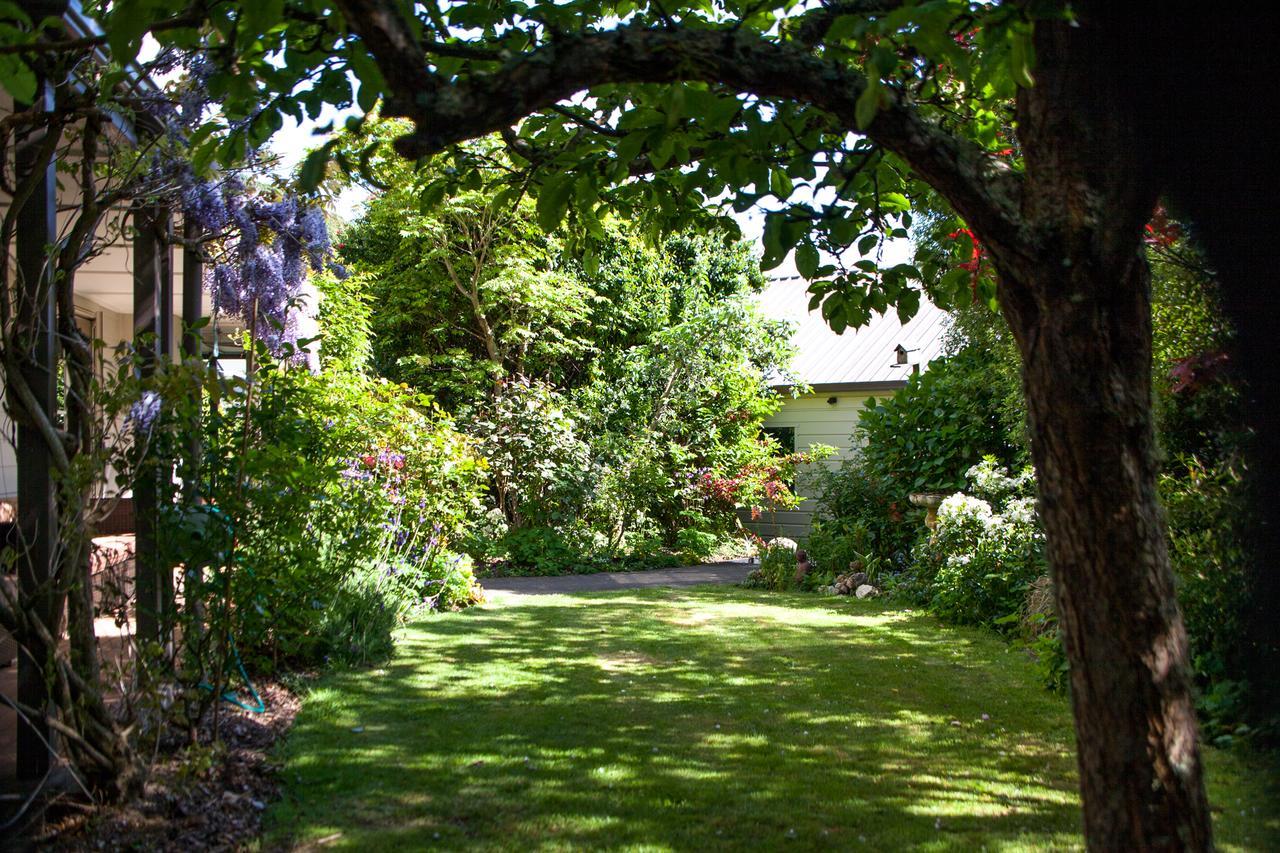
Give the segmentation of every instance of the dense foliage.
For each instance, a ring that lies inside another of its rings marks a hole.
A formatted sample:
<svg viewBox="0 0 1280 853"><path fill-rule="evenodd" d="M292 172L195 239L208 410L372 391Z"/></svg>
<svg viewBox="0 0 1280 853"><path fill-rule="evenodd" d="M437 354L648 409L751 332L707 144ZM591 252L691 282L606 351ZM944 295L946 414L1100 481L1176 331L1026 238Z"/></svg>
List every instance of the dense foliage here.
<svg viewBox="0 0 1280 853"><path fill-rule="evenodd" d="M926 182L945 194L988 242L1013 298L1002 304L1020 339L1048 341L1051 353L1026 373L1037 405L1078 386L1103 404L1096 422L1066 426L1073 446L1096 424L1120 458L1137 453L1135 466L1087 452L1073 461L1125 496L1127 512L1099 513L1077 480L1062 478L1067 500L1047 508L1055 546L1084 515L1090 555L1143 588L1163 589L1170 573L1154 526L1126 523L1154 510L1146 368L1145 278L1131 274L1139 221L1155 196L1201 153L1171 129L1208 126L1146 113L1175 99L1145 96L1144 86L1177 93L1202 65L1164 61L1178 72L1156 82L1132 72L1133 51L1115 50L1148 33L1145 8L1128 17L1109 3L839 3L819 5L574 3L398 4L345 0L334 7L298 0L250 6L132 0L89 6L108 31L104 37L40 47L45 38L61 39L57 25L5 9L3 83L21 98L32 96L47 55L101 50L119 68L131 67L147 34L165 50L203 48L217 61L209 84L222 109L192 140L197 162L233 158L280 128L284 116L318 116L325 104L357 102L367 112L385 92L388 112L413 118L416 127L398 145L408 156L430 155L460 140L500 130L522 166L510 174L511 187L537 187L539 222L549 231L568 215L588 231L602 210L633 208L670 224L729 192L744 209L766 199L765 262L779 263L793 250L831 325L841 330L894 303L909 316L919 272L908 264L886 267L864 256L908 225L912 197ZM1193 732L1185 725L1157 728L1158 710L1188 705L1178 627L1165 593L1146 603L1140 619L1100 606L1102 631L1080 632L1071 647L1118 652L1130 665L1096 684L1077 673L1078 727L1109 748L1081 753L1089 842L1126 837L1139 847L1167 838L1171 826L1192 845L1211 846L1211 831ZM1180 14L1162 57L1223 56L1194 38L1200 16ZM1076 601L1069 618L1093 604L1081 566L1056 547L1061 594ZM1124 731L1108 732L1098 707L1131 698L1138 706ZM1166 163L1151 151L1152 130L1178 138ZM1109 784L1129 799L1130 809L1096 808ZM303 171L313 181L334 149L326 145ZM1219 98L1178 97L1180 108L1202 110ZM1098 334L1103 327L1130 330L1136 346L1115 345L1130 336ZM1171 653L1173 678L1150 664ZM1035 424L1043 439L1053 423L1040 412ZM475 172L464 167L449 179L465 185ZM1245 90L1223 73L1223 90ZM1110 396L1111 385L1127 381L1126 393Z"/></svg>
<svg viewBox="0 0 1280 853"><path fill-rule="evenodd" d="M1029 457L1017 352L1006 325L992 309L991 269L954 217L936 211L916 219L917 264L936 281L963 278L969 289L954 303L948 345L951 353L886 401L879 401L860 416L858 435L868 443L860 457L822 481L822 512L807 545L819 565L860 559L873 568L891 568L886 580L898 593L956 622L987 625L1014 635L1033 650L1047 684L1066 686L1066 659L1059 642L1039 523L1026 499L1030 481L991 495L991 486L1012 481L995 473L1002 466L1017 470ZM1148 252L1153 268L1154 382L1159 437L1165 455L1158 487L1169 524L1169 547L1201 692L1199 702L1208 731L1219 739L1250 728L1241 721L1269 727L1267 712L1255 703L1256 662L1268 656L1250 640L1250 591L1257 568L1250 548L1255 517L1249 506L1248 461L1249 435L1242 425L1242 389L1230 366L1231 331L1223 318L1213 277L1178 226L1159 214L1148 230ZM907 492L931 488L959 492L943 502L936 536L926 536L918 520L897 524Z"/></svg>
<svg viewBox="0 0 1280 853"><path fill-rule="evenodd" d="M866 571L875 581L884 573L901 572L909 566L912 546L922 519L920 511L912 507L895 481L869 473L854 460L847 460L837 469L823 469L817 480L818 508L806 546L823 580L848 570Z"/></svg>
<svg viewBox="0 0 1280 853"><path fill-rule="evenodd" d="M383 375L431 394L452 411L489 463L489 513L471 529L467 549L487 566L506 572L591 571L621 562L705 559L738 529L738 510L795 503L787 473L798 463L761 437L759 425L778 405L763 381L768 370L784 369L789 356L784 328L759 316L750 298L764 283L749 247L718 234L679 233L651 241L631 222L606 217L591 224L592 244L545 235L539 225L541 211L525 195L503 187L511 160L493 141L480 141L453 154L486 163L477 182L465 189L450 185L453 159L410 165L386 150L386 139L406 128L394 122L373 122L342 138L344 147L366 151L368 177L385 187L343 236L339 250L368 298L373 367ZM423 209L417 199L429 190L438 203Z"/></svg>
<svg viewBox="0 0 1280 853"><path fill-rule="evenodd" d="M910 378L906 386L885 400L868 400L868 407L859 415L858 436L866 442L858 465L866 474L893 482L898 489L906 491L943 491L960 487L973 461L991 454L1002 462L1011 462L1016 450L1001 426L996 385L990 381L991 360L976 347L967 347L947 358L930 364L929 369Z"/></svg>
<svg viewBox="0 0 1280 853"><path fill-rule="evenodd" d="M270 669L282 661L306 666L323 660L364 661L388 655L392 629L414 610L463 606L476 598L469 565L453 551L482 486L481 466L469 443L427 399L384 382L334 370L314 374L286 363L260 362L251 381L221 378L207 371L201 377L212 407L194 436L180 383L191 379L190 368L176 367L164 379L166 401L145 425L150 434L148 453L153 459L177 458L196 436L202 449L198 474L168 499L159 534L163 558L187 565L183 596L197 622L185 627L190 677L208 680L238 653L253 670Z"/></svg>
<svg viewBox="0 0 1280 853"><path fill-rule="evenodd" d="M903 585L944 618L957 623L995 627L1007 624L1011 615L1019 614L1031 584L1047 571L1043 550L1043 533L1037 520L1033 496L1034 473L1028 468L1016 477L1011 477L990 457L968 471L969 493L957 492L944 500L938 510L936 531L918 543L912 568L905 577Z"/></svg>

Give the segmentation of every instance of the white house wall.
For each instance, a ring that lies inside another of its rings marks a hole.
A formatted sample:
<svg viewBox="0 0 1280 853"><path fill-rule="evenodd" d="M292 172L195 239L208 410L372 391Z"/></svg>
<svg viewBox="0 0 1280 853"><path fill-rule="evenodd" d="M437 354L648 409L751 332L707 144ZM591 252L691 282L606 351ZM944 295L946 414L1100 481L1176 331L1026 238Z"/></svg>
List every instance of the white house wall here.
<svg viewBox="0 0 1280 853"><path fill-rule="evenodd" d="M116 346L120 343L131 340L133 333L132 315L108 310L86 297L77 296L76 307L95 316L97 336L105 343L103 357L109 366ZM0 408L0 500L10 500L16 497L17 489L16 454L14 443L16 430L8 415ZM174 329L181 328L180 317L174 317ZM0 394L4 393L3 379L0 379ZM112 484L114 477L108 472L108 484Z"/></svg>
<svg viewBox="0 0 1280 853"><path fill-rule="evenodd" d="M857 452L852 435L860 411L869 398L877 395L869 392L820 392L787 399L780 410L763 423L766 428L795 428L795 450L804 451L812 444L825 444L836 448L836 452L818 465L803 466L797 477L796 490L803 500L794 511L764 512L757 521L745 522L749 528L766 539L779 535L800 540L806 539L817 506L815 476L822 468L833 470ZM889 392L878 392L879 396L886 396Z"/></svg>

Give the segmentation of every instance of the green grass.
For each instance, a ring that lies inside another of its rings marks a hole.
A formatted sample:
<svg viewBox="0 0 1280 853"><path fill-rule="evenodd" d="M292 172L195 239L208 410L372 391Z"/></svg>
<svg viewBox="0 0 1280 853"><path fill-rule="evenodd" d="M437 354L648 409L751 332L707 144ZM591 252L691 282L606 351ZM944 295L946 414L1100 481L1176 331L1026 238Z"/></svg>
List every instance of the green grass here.
<svg viewBox="0 0 1280 853"><path fill-rule="evenodd" d="M1038 687L1023 655L989 633L941 627L931 616L848 599L704 588L530 598L431 618L404 631L394 661L379 669L330 674L312 689L284 750L286 798L269 813L270 842L357 849L560 849L574 847L640 850L774 848L913 849L1070 849L1080 844L1072 728L1068 703ZM1243 756L1213 751L1207 756L1219 844L1225 849L1280 849L1275 778Z"/></svg>

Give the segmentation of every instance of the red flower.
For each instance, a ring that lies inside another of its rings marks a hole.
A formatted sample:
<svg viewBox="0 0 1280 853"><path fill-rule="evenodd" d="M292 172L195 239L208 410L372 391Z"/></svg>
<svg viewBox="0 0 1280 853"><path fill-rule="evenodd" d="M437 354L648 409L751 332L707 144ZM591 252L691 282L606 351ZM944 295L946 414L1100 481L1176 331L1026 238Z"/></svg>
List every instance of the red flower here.
<svg viewBox="0 0 1280 853"><path fill-rule="evenodd" d="M376 463L376 456L371 454L367 454L362 457L362 460L367 467L371 469L375 467Z"/></svg>
<svg viewBox="0 0 1280 853"><path fill-rule="evenodd" d="M1171 390L1174 394L1195 393L1205 385L1214 381L1229 364L1229 355L1221 351L1211 351L1188 357L1177 361L1168 374L1173 383Z"/></svg>
<svg viewBox="0 0 1280 853"><path fill-rule="evenodd" d="M1176 223L1169 220L1167 213L1162 206L1157 206L1149 223L1144 226L1144 239L1147 244L1164 248L1169 248L1182 234L1180 226Z"/></svg>
<svg viewBox="0 0 1280 853"><path fill-rule="evenodd" d="M981 242L969 228L960 228L947 235L952 239L956 239L962 234L970 238L971 244L971 252L969 261L959 263L958 268L971 272L971 289L974 301L977 301L977 288L980 269L984 251Z"/></svg>

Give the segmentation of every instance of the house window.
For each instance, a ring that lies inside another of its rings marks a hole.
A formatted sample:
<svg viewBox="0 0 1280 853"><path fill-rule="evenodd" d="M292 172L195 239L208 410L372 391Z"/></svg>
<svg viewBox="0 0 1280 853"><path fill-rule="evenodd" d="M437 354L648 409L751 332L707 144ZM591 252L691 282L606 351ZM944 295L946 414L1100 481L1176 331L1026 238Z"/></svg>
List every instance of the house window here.
<svg viewBox="0 0 1280 853"><path fill-rule="evenodd" d="M762 432L766 435L772 437L778 444L779 448L783 453L790 454L795 452L795 427L763 427Z"/></svg>

